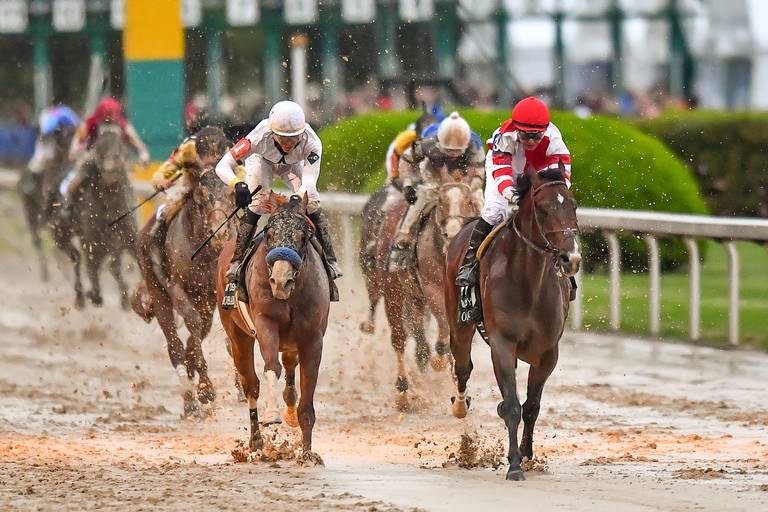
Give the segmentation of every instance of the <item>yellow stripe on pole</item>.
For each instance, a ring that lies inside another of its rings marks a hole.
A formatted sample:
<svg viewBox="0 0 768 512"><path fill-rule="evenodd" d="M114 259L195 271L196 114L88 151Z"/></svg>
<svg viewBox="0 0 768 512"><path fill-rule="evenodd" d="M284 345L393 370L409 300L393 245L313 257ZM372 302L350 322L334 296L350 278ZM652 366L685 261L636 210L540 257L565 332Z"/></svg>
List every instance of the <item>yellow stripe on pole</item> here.
<svg viewBox="0 0 768 512"><path fill-rule="evenodd" d="M129 61L141 61L183 59L184 55L184 34L181 19L180 0L126 0L125 5L125 24L123 34L124 56Z"/></svg>

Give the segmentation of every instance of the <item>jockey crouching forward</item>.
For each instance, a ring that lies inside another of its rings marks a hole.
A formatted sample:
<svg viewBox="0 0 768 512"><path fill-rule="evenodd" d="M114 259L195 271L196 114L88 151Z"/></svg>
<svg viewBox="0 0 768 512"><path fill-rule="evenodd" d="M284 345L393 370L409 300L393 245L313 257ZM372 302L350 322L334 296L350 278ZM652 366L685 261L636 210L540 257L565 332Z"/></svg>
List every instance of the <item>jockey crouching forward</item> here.
<svg viewBox="0 0 768 512"><path fill-rule="evenodd" d="M423 138L421 134L427 127L433 124L438 124L446 117L439 107L434 107L431 112L424 111L417 121L408 126L407 129L399 133L388 148L385 160L385 166L387 173L387 184L393 184L396 188L400 189L402 185L399 178L399 166L401 157L407 150L411 149Z"/></svg>
<svg viewBox="0 0 768 512"><path fill-rule="evenodd" d="M489 148L485 161L486 180L484 202L481 216L472 232L468 248L456 279L456 284L460 286L473 286L477 284L479 271L476 262L476 253L485 238L497 224L507 220L509 203L517 203L519 199L518 191L526 188L521 182L527 178L523 173L529 164L538 172L558 168L558 162L562 161L566 170L564 179L569 189L571 184L571 163L570 154L557 127L550 122L550 113L545 103L534 97L528 97L517 103L513 109L511 118L504 122L494 133L488 142Z"/></svg>
<svg viewBox="0 0 768 512"><path fill-rule="evenodd" d="M312 128L305 122L305 114L299 105L291 101L281 101L273 106L268 118L259 123L247 136L239 141L221 160L216 167L216 173L224 182L234 187L236 207L248 208L238 227L236 245L227 274L230 283L236 281L238 268L261 216L268 213L267 203L271 189L271 180L278 175L294 194L308 194L308 216L315 226L317 236L328 263L329 278L333 280L342 276L331 242L328 220L319 205L320 199L317 189L317 181L319 176L322 150L321 141ZM242 182L234 173L238 160L245 160L246 182ZM251 199L251 191L260 185L264 188Z"/></svg>
<svg viewBox="0 0 768 512"><path fill-rule="evenodd" d="M149 164L150 158L148 150L131 123L127 121L123 115L122 107L118 101L110 97L106 97L99 103L94 112L79 128L71 144L69 156L70 161L75 161L74 168L71 174L62 185L62 193L65 210L69 209L71 200L87 177L93 172L94 164L90 150L98 135L100 125L111 122L117 124L130 146L134 148L138 154L140 165L145 166Z"/></svg>
<svg viewBox="0 0 768 512"><path fill-rule="evenodd" d="M150 243L159 247L163 246L170 222L182 207L191 189L191 185L187 172L190 167L194 167L203 172L212 168L218 162L229 147L229 143L223 131L217 127L206 126L191 136L187 138L173 151L168 159L153 173L152 184L155 189L166 191L167 198L165 202L157 208L155 221L150 232Z"/></svg>
<svg viewBox="0 0 768 512"><path fill-rule="evenodd" d="M391 251L389 260L390 270L404 270L407 258L412 249L412 241L416 236L419 220L429 209L435 205L438 198L438 189L456 170L462 173L462 181L467 182L472 190L482 190L484 173L483 168L483 148L471 142L471 131L469 125L456 111L442 121L436 136L424 139L412 148L406 151L401 159L400 167L404 198L410 205L401 224Z"/></svg>

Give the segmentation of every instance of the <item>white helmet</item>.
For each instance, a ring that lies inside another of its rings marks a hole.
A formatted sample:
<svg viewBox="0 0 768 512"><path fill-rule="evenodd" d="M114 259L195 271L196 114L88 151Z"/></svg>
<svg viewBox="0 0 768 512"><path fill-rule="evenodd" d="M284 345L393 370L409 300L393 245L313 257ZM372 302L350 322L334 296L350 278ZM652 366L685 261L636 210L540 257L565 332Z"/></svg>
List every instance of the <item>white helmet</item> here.
<svg viewBox="0 0 768 512"><path fill-rule="evenodd" d="M270 111L269 118L269 126L271 131L275 134L283 136L294 136L302 134L305 130L306 126L305 115L301 106L294 102L290 101L280 101L274 105Z"/></svg>
<svg viewBox="0 0 768 512"><path fill-rule="evenodd" d="M466 150L470 142L471 132L469 125L457 112L452 112L449 116L442 121L439 126L437 136L441 149L456 150Z"/></svg>

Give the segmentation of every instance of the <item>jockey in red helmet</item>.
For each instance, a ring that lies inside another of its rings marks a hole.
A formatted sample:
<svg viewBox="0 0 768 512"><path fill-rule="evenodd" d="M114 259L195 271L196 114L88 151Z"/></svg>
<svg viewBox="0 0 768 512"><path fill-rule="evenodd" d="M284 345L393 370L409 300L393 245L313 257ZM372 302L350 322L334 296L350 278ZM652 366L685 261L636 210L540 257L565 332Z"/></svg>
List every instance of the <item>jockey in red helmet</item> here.
<svg viewBox="0 0 768 512"><path fill-rule="evenodd" d="M139 163L143 166L149 165L150 155L146 147L133 126L124 116L121 104L115 99L111 97L105 97L99 103L92 114L81 124L72 140L69 153L70 161L75 162L73 169L62 184L62 192L65 206L69 206L69 199L72 198L90 172L93 166L89 150L97 138L99 127L105 123L115 123L120 127L127 142L134 148L138 155Z"/></svg>
<svg viewBox="0 0 768 512"><path fill-rule="evenodd" d="M476 251L495 225L507 219L508 215L507 209L510 202L516 203L519 199L518 188L518 179L530 164L538 173L550 169L557 169L561 160L565 167L564 180L569 188L571 183L571 163L570 152L563 141L560 131L550 120L550 113L546 104L538 98L528 97L515 104L511 117L502 124L488 141L488 151L485 162L486 180L483 210L481 216L472 233L468 249L455 283L460 286L470 286L477 283L478 273L476 262Z"/></svg>

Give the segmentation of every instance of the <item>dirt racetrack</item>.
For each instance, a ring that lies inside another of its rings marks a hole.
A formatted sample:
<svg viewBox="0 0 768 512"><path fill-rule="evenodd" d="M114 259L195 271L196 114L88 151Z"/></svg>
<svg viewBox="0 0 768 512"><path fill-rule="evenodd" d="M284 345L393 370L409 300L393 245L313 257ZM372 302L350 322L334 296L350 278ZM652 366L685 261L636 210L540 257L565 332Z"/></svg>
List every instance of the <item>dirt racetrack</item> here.
<svg viewBox="0 0 768 512"><path fill-rule="evenodd" d="M159 328L119 309L114 284L104 275L106 307L75 312L67 272L53 270L50 284L40 283L28 239L22 233L18 202L7 193L1 193L0 204L4 221L0 229L0 446L0 510L74 510L97 509L164 510L507 510L511 509L562 510L768 510L768 357L763 354L568 332L563 339L560 362L545 390L534 448L537 454L524 482L505 482L506 431L495 410L500 397L492 375L487 347L479 340L474 347L475 369L469 387L473 400L467 420L455 420L450 413L451 380L448 373L419 375L411 356L413 411L403 415L394 409L394 359L382 314L374 335L362 335L357 327L364 313L364 295L354 275L342 279L342 303L333 305L316 404L315 450L323 457L326 466L300 467L289 457L296 435L285 425L269 430L282 457L275 461L235 463L238 440L246 440L247 411L232 389L233 372L218 319L204 348L218 396L214 409L203 421L182 420L177 385ZM524 390L526 367L522 364L519 379Z"/></svg>

